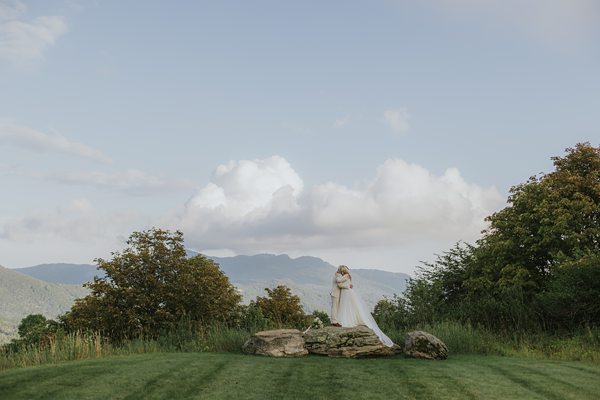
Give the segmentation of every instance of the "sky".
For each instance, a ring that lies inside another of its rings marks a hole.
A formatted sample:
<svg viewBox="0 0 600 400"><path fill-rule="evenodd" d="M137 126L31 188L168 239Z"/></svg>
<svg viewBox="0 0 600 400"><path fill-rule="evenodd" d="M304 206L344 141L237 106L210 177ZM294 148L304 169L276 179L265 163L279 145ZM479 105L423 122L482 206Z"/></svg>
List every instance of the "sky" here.
<svg viewBox="0 0 600 400"><path fill-rule="evenodd" d="M552 159L580 141L600 145L600 2L593 0L486 0L236 1L0 0L0 265L14 268L54 262L89 263L123 249L130 233L157 227L182 231L188 248L215 256L266 253L317 256L331 263L414 274L421 261L430 261L459 241L474 242L486 226L485 217L505 207L510 187L553 168Z"/></svg>

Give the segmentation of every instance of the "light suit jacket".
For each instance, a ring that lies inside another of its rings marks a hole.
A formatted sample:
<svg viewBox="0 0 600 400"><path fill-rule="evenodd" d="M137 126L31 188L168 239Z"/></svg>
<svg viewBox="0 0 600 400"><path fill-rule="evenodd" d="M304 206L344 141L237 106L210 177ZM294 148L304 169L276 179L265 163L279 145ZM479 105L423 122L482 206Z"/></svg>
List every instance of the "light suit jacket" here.
<svg viewBox="0 0 600 400"><path fill-rule="evenodd" d="M330 293L332 297L336 297L336 298L340 296L341 289L346 289L350 287L351 281L348 275L340 275L336 273L333 278L332 281L332 289Z"/></svg>

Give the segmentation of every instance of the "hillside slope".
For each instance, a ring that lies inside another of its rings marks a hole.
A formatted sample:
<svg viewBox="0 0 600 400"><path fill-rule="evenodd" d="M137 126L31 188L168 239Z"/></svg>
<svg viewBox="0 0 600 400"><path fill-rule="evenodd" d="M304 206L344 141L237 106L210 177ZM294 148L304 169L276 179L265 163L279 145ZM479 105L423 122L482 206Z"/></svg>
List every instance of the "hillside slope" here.
<svg viewBox="0 0 600 400"><path fill-rule="evenodd" d="M50 318L55 318L59 315L69 310L75 298L86 296L88 290L78 285L59 284L42 281L10 269L0 267L0 342L5 342L15 335L17 327L23 317L32 314L42 314Z"/></svg>

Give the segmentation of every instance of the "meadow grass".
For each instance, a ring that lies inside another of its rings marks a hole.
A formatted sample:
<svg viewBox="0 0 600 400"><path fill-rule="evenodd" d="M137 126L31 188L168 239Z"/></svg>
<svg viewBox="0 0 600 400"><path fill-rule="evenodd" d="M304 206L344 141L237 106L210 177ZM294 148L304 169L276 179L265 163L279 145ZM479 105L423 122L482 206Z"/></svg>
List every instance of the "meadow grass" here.
<svg viewBox="0 0 600 400"><path fill-rule="evenodd" d="M423 326L422 330L432 333L446 343L451 353L458 354L480 354L509 356L527 358L600 362L600 330L596 328L583 328L575 333L559 335L540 332L509 332L495 333L479 328L475 328L471 325L454 322L442 322L436 324Z"/></svg>
<svg viewBox="0 0 600 400"><path fill-rule="evenodd" d="M455 355L444 361L430 361L394 357L371 359L344 359L313 356L298 358L275 358L229 353L154 353L125 356L113 356L97 359L13 369L0 372L0 398L8 400L29 399L209 399L437 399L597 399L600 392L600 365L582 362L525 359L521 358L477 355Z"/></svg>
<svg viewBox="0 0 600 400"><path fill-rule="evenodd" d="M249 330L219 326L212 326L199 331L193 331L185 327L155 339L132 339L118 345L112 343L96 334L84 334L76 333L56 336L43 347L35 346L23 347L15 351L0 351L0 371L17 367L25 367L72 360L83 360L118 355L128 355L167 352L239 352L242 345L252 334ZM565 336L556 336L540 333L494 333L465 324L453 322L443 322L416 328L431 333L441 339L448 347L451 355L492 355L540 359L600 362L600 331L596 329L584 329L575 335ZM391 331L388 336L396 343L403 344L406 331Z"/></svg>
<svg viewBox="0 0 600 400"><path fill-rule="evenodd" d="M117 355L128 355L164 352L240 352L242 344L251 336L250 332L245 330L218 326L213 326L199 332L179 331L166 334L156 339L141 338L129 340L119 344L114 344L97 334L89 333L74 333L59 335L51 339L43 346L26 346L11 350L9 346L0 352L0 371L12 368L40 365L65 361L91 359Z"/></svg>

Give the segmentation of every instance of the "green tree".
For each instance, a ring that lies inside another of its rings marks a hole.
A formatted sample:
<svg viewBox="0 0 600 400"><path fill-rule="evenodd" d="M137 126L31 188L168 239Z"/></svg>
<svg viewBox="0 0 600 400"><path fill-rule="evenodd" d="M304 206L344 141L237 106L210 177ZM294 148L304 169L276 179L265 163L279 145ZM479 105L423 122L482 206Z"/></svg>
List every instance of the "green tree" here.
<svg viewBox="0 0 600 400"><path fill-rule="evenodd" d="M527 182L511 188L508 206L488 217L489 227L475 245L458 245L438 258L434 263L426 264L415 279L410 282L404 295L407 309L413 321L427 322L434 319L457 319L501 329L527 329L539 327L555 329L573 329L582 324L600 325L600 270L600 148L583 143L567 149L564 157L553 157L555 171L531 177Z"/></svg>
<svg viewBox="0 0 600 400"><path fill-rule="evenodd" d="M19 339L13 340L13 344L18 345L39 345L44 346L57 332L60 328L60 324L54 320L48 319L44 316L40 314L30 314L22 319L18 327Z"/></svg>
<svg viewBox="0 0 600 400"><path fill-rule="evenodd" d="M274 323L269 319L264 316L261 308L253 300L247 305L243 305L241 310L241 314L238 325L241 328L251 332L255 332L269 329L274 326Z"/></svg>
<svg viewBox="0 0 600 400"><path fill-rule="evenodd" d="M600 253L589 252L577 259L567 260L561 263L554 273L546 287L537 297L548 324L564 328L582 325L600 325Z"/></svg>
<svg viewBox="0 0 600 400"><path fill-rule="evenodd" d="M412 325L412 315L406 300L403 296L394 295L392 298L385 297L377 302L373 311L373 316L380 328L385 331L401 331Z"/></svg>
<svg viewBox="0 0 600 400"><path fill-rule="evenodd" d="M294 327L299 328L308 325L310 318L304 312L298 296L292 294L291 290L286 285L280 285L273 289L265 288L267 295L266 297L257 297L253 303L260 308L262 315L280 327Z"/></svg>
<svg viewBox="0 0 600 400"><path fill-rule="evenodd" d="M146 231L133 233L127 242L128 246L124 251L112 253L112 260L97 259L98 268L104 270L105 276L85 285L92 290L84 299L77 300L71 310L62 318L69 330L88 330L99 331L115 340L140 336L156 337L164 332L173 330L182 319L201 325L233 322L238 317L241 296L215 262L201 255L187 258L182 233L178 231L174 233L156 228Z"/></svg>
<svg viewBox="0 0 600 400"><path fill-rule="evenodd" d="M528 182L512 188L507 207L489 217L490 227L479 242L476 252L479 268L479 274L471 278L470 285L475 286L476 281L487 283L482 286L504 310L505 316L509 316L513 324L526 325L532 320L536 319L545 325L549 323L570 325L568 321L560 321L539 308L539 300L553 298L552 292L558 290L559 282L569 281L568 275L577 271L572 265L579 265L583 255L594 256L600 255L600 148L595 148L586 142L567 149L565 157L553 157L555 171L544 175L531 177ZM579 322L600 322L592 312L580 314ZM595 283L600 293L600 280Z"/></svg>
<svg viewBox="0 0 600 400"><path fill-rule="evenodd" d="M386 327L399 330L447 319L461 319L464 315L464 301L468 292L464 284L472 267L473 257L473 246L463 243L457 243L452 249L437 256L435 261L423 264L418 270L416 277L409 280L405 291L402 296L395 295L391 298L384 298L377 303L374 310L374 316L378 323Z"/></svg>
<svg viewBox="0 0 600 400"><path fill-rule="evenodd" d="M583 251L592 250L596 251L600 245L600 149L593 147L586 143L567 149L566 157L553 157L556 170L546 175L531 177L528 182L512 188L511 195L508 200L509 206L489 217L490 227L480 242L480 246L489 248L488 252L494 254L487 258L494 264L498 280L507 285L519 284L528 289L534 289L543 286L547 276L551 274L559 261L576 257Z"/></svg>

